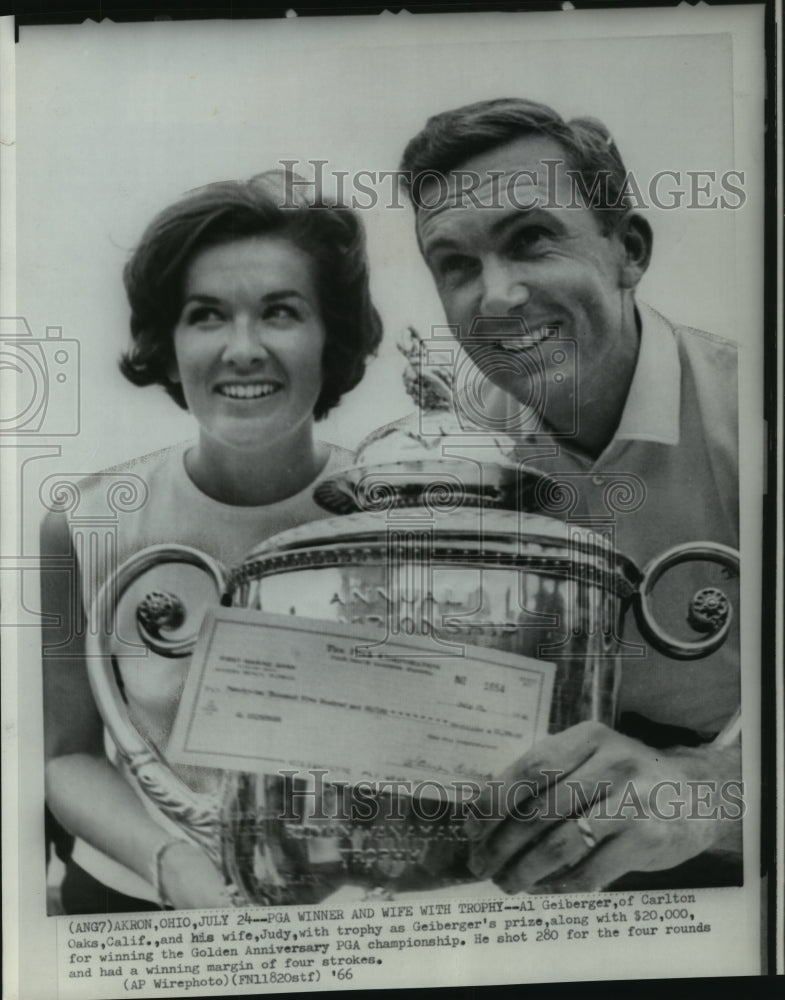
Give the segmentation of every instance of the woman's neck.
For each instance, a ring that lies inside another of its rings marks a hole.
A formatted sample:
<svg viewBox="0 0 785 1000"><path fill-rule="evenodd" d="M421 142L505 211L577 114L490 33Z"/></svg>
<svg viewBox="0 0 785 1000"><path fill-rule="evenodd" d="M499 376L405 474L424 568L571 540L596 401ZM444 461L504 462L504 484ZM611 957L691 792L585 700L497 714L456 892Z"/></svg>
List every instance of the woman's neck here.
<svg viewBox="0 0 785 1000"><path fill-rule="evenodd" d="M203 493L217 501L238 506L261 506L281 501L300 492L316 479L326 464L329 454L327 446L315 444L309 428L301 440L280 442L255 452L242 449L232 450L203 436L185 456L185 467L190 479Z"/></svg>

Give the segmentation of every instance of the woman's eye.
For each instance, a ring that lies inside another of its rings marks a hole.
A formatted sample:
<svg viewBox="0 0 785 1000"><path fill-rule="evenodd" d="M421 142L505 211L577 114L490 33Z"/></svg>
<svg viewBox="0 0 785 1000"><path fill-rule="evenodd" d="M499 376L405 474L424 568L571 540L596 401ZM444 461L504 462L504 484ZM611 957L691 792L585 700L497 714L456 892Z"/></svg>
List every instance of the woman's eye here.
<svg viewBox="0 0 785 1000"><path fill-rule="evenodd" d="M196 326L217 325L223 321L223 315L218 309L208 306L200 306L187 311L185 317L185 321L187 325Z"/></svg>
<svg viewBox="0 0 785 1000"><path fill-rule="evenodd" d="M285 303L277 303L266 308L263 317L266 320L276 322L282 322L286 323L299 320L301 318L298 310L292 305Z"/></svg>

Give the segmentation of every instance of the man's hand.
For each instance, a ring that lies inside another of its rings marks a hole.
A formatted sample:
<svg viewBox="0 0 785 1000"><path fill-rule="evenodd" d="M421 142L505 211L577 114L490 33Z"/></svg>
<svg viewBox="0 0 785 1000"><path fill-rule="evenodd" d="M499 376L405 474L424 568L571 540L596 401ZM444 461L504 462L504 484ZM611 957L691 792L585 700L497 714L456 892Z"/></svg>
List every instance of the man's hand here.
<svg viewBox="0 0 785 1000"><path fill-rule="evenodd" d="M654 871L673 867L711 848L741 853L741 795L739 746L719 750L709 745L701 748L653 749L598 723L584 723L545 738L503 773L501 787L477 802L466 828L472 842L470 868L477 877L490 878L505 892L577 892L603 889L629 871Z"/></svg>

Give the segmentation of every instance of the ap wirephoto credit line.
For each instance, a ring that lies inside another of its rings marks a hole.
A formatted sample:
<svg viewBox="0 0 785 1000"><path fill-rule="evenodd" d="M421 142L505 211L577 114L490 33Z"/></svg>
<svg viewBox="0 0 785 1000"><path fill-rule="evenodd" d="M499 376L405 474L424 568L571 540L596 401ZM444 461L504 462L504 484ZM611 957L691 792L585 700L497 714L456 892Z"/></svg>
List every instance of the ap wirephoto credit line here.
<svg viewBox="0 0 785 1000"><path fill-rule="evenodd" d="M763 279L762 5L667 12L604 11L601 37L582 14L446 15L412 18L60 25L23 28L16 49L16 288L0 309L5 371L14 379L2 416L3 490L15 518L4 529L5 630L16 665L19 802L9 842L18 853L19 997L176 996L762 974L761 678Z"/></svg>

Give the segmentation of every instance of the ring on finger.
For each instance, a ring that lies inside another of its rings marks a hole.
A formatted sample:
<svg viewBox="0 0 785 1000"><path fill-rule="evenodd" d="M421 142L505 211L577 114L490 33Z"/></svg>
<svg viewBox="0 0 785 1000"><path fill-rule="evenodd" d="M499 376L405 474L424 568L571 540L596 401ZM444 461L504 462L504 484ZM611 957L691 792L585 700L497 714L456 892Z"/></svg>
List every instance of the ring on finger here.
<svg viewBox="0 0 785 1000"><path fill-rule="evenodd" d="M584 816L578 816L575 821L582 838L587 847L592 850L596 847L598 840L592 829L588 819Z"/></svg>

